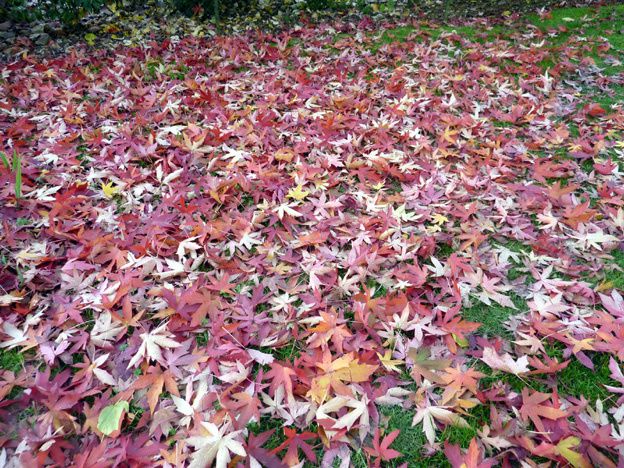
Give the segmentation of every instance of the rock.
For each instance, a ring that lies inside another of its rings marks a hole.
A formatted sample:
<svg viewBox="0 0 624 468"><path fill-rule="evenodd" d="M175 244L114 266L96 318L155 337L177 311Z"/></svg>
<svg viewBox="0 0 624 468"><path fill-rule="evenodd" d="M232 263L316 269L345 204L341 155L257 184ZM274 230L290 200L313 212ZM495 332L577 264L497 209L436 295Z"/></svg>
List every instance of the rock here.
<svg viewBox="0 0 624 468"><path fill-rule="evenodd" d="M35 33L44 33L45 28L45 24L41 23L34 25L31 29L32 32Z"/></svg>
<svg viewBox="0 0 624 468"><path fill-rule="evenodd" d="M12 31L1 31L0 29L0 40L7 42L10 41L15 38L15 33Z"/></svg>
<svg viewBox="0 0 624 468"><path fill-rule="evenodd" d="M41 33L34 35L31 37L37 45L46 45L50 40L50 36L46 33Z"/></svg>
<svg viewBox="0 0 624 468"><path fill-rule="evenodd" d="M3 32L8 31L12 28L12 24L10 21L7 21L0 23L0 32Z"/></svg>

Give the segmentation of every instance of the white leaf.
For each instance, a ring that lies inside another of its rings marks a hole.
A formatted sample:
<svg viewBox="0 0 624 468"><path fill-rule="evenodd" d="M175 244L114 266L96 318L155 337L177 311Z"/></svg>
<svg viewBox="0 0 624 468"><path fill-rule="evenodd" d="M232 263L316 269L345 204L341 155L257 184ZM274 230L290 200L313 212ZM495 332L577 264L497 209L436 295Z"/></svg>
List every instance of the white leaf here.
<svg viewBox="0 0 624 468"><path fill-rule="evenodd" d="M528 367L528 359L526 355L521 357L517 360L514 361L513 357L507 353L501 356L491 347L485 347L483 353L482 361L493 369L499 370L517 375L518 375L531 371Z"/></svg>
<svg viewBox="0 0 624 468"><path fill-rule="evenodd" d="M181 398L174 395L171 395L172 401L173 401L175 405L177 410L181 413L186 416L191 416L194 414L194 410L192 406L185 400Z"/></svg>

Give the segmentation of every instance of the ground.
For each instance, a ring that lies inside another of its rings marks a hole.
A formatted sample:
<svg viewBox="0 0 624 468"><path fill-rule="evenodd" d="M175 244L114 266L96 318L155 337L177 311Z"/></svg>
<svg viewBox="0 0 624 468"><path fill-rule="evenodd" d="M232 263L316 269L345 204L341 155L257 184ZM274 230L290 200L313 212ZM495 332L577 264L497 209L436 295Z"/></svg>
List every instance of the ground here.
<svg viewBox="0 0 624 468"><path fill-rule="evenodd" d="M624 463L624 351L624 131L624 6L617 5L444 24L401 20L322 23L279 32L183 38L105 51L82 44L65 56L40 61L27 55L2 65L0 85L1 214L0 331L0 464L102 466L150 465L331 466L494 466L498 464L612 466Z"/></svg>

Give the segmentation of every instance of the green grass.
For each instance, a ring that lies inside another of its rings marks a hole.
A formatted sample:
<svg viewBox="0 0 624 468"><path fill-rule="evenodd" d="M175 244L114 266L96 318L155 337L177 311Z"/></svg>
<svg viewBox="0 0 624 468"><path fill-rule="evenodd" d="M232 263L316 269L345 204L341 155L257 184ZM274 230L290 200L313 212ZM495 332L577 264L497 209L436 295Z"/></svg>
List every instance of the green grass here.
<svg viewBox="0 0 624 468"><path fill-rule="evenodd" d="M556 387L558 395L579 398L583 396L593 405L598 398L604 401L610 397L610 393L605 389L605 385L618 385L610 377L610 370L608 369L609 355L604 353L593 353L592 360L594 364L594 371L582 365L574 356L569 357L570 362L564 370L552 375L518 377L512 374L496 371L481 363L475 363L474 368L487 375L478 382L481 389L487 389L495 386L500 382L508 385L513 391L520 393L524 387L545 393L551 393ZM560 362L564 361L562 354L563 345L559 344L546 346L547 353L551 358L555 358Z"/></svg>
<svg viewBox="0 0 624 468"><path fill-rule="evenodd" d="M414 412L395 406L383 406L379 409L383 417L387 418L387 426L385 434L397 429L401 432L390 447L403 454L400 458L395 459L385 466L397 467L404 463L410 467L446 467L451 466L442 451L436 453L429 457L422 452L427 440L422 430L422 423L412 427ZM477 432L483 425L488 423L489 417L489 409L485 405L480 405L471 410L464 418L469 423L469 427L448 426L437 432L436 441L441 442L447 441L452 444L456 444L466 449L473 438L477 436ZM367 466L356 462L359 457L355 456L354 467Z"/></svg>
<svg viewBox="0 0 624 468"><path fill-rule="evenodd" d="M620 5L612 5L599 8L563 8L553 10L550 18L542 18L536 14L525 15L525 21L537 27L543 32L549 34L548 43L552 53L540 63L543 69L553 68L558 60L558 48L573 37L582 36L592 40L606 38L612 48L609 53L619 52L620 56L624 55L624 34L620 31L624 30L624 7ZM425 34L416 34L420 32L428 34L432 40L437 40L447 33L455 33L467 40L481 43L498 39L512 41L513 28L506 25L482 26L441 24L434 26L422 26L420 29L410 25L387 29L374 37L370 49L375 54L385 45L400 42L406 42L411 39L421 43L425 38ZM615 66L606 63L595 49L589 56L593 58L598 66L604 69L603 74L611 75L624 71L624 65ZM345 33L339 33L334 36L334 43L351 35Z"/></svg>
<svg viewBox="0 0 624 468"><path fill-rule="evenodd" d="M609 253L613 256L613 260L606 260L604 263L605 268L602 269L600 276L585 276L583 279L595 287L605 282L608 289L615 288L615 289L624 290L624 251L617 249Z"/></svg>
<svg viewBox="0 0 624 468"><path fill-rule="evenodd" d="M566 41L579 36L586 37L591 45L598 44L597 40L605 38L612 47L606 55L613 55L624 61L624 5L598 8L568 8L553 10L552 17L543 19L536 15L528 15L525 19L549 35L547 42L551 52L541 64L544 69L555 67L558 61L558 50ZM475 363L475 368L487 375L480 381L480 388L484 389L500 383L508 385L511 390L519 393L526 387L538 391L550 393L556 388L560 395L579 398L583 396L593 404L598 399L604 400L610 397L604 386L615 383L609 377L609 354L594 353L591 357L595 367L593 371L583 366L573 355L565 369L554 375L531 376L520 378L514 375L493 370L479 362ZM402 453L402 457L392 461L386 466L398 466L404 462L410 467L450 466L441 451L428 458L422 451L426 441L420 424L412 428L413 412L396 407L381 407L380 412L387 420L386 433L396 429L402 431L391 447ZM475 301L475 305L462 310L463 319L482 323L476 333L490 337L502 337L509 340L513 339L513 334L503 326L512 315L521 314L526 308L526 303L519 296L510 294L518 310L504 307L494 303L490 306ZM468 418L470 428L448 427L438 433L438 440L452 442L466 448L476 432L489 418L488 406L480 406L471 411L475 414ZM470 26L452 27L447 25L434 28L424 28L434 41L447 32L455 31L464 38L475 41L510 38L514 31L497 26L488 30ZM422 39L415 28L408 26L388 30L377 36L371 51L376 52L385 44ZM606 110L624 101L624 86L614 86L610 94L591 89L584 90L585 100L600 103ZM609 65L595 47L587 52L607 76L624 71L624 66ZM605 273L604 280L610 282L612 287L624 290L624 272L614 269ZM516 240L499 243L514 252L525 253L530 252L530 247ZM614 251L612 264L624 270L624 251ZM361 449L352 458L353 466L364 467L368 464ZM563 345L547 347L548 354L562 361ZM440 245L435 255L441 258L448 257L452 252L452 246ZM517 265L509 270L509 278L513 279L523 274ZM571 136L578 136L578 126L570 124ZM513 126L496 121L492 123L502 129Z"/></svg>
<svg viewBox="0 0 624 468"><path fill-rule="evenodd" d="M563 8L552 10L549 18L540 18L540 16L536 14L526 15L530 22L539 28L544 32L562 27L569 29L576 27L582 23L585 18L593 15L594 11L592 8L586 7L577 8L573 7L568 8Z"/></svg>
<svg viewBox="0 0 624 468"><path fill-rule="evenodd" d="M608 94L603 92L596 95L594 101L602 106L606 111L614 110L614 106L624 104L624 85L613 85L611 88L612 93ZM624 48L624 43L622 47Z"/></svg>
<svg viewBox="0 0 624 468"><path fill-rule="evenodd" d="M426 439L422 430L422 425L411 426L414 415L413 411L407 411L403 408L392 406L394 407L381 407L381 413L388 418L388 424L386 434L398 428L401 432L390 447L402 453L402 457L396 459L389 463L389 466L398 466L403 463L407 463L411 467L442 466L450 466L446 458L442 453L438 453L431 457L426 457L423 451Z"/></svg>
<svg viewBox="0 0 624 468"><path fill-rule="evenodd" d="M275 431L263 446L266 449L271 450L279 446L284 441L283 432L283 422L277 419L273 419L263 416L259 422L250 422L247 426L250 432L256 435L271 430L275 430Z"/></svg>
<svg viewBox="0 0 624 468"><path fill-rule="evenodd" d="M606 280L612 283L612 287L617 289L624 290L624 251L620 250L616 250L612 252L613 259L612 263L622 270L614 270L610 272L606 275Z"/></svg>
<svg viewBox="0 0 624 468"><path fill-rule="evenodd" d="M556 63L557 47L562 45L569 39L582 36L591 40L595 40L605 38L609 43L612 49L607 54L619 56L621 60L624 56L624 6L620 5L603 6L599 9L587 8L565 8L553 10L550 18L540 18L537 14L528 15L527 19L531 23L550 35L548 41L552 51L552 56L541 62L542 68L552 68ZM595 48L593 52L588 54L603 71L603 75L614 75L624 71L624 65L614 65L606 63Z"/></svg>
<svg viewBox="0 0 624 468"><path fill-rule="evenodd" d="M608 369L609 359L609 354L603 353L588 353L594 364L594 370L589 369L582 364L573 356L570 357L570 362L567 367L556 375L556 381L558 393L563 396L572 396L578 398L583 396L593 404L597 399L604 401L610 397L610 393L604 388L604 385L612 385L617 386L617 382L613 381L610 377L610 370ZM563 346L559 344L546 347L547 354L551 357L556 357L559 361L563 360L562 354Z"/></svg>
<svg viewBox="0 0 624 468"><path fill-rule="evenodd" d="M393 28L385 30L382 34L378 41L381 44L388 44L394 42L402 42L407 40L410 35L416 31L416 28L412 26L400 26L402 27Z"/></svg>
<svg viewBox="0 0 624 468"><path fill-rule="evenodd" d="M261 347L260 351L264 353L271 354L277 361L284 362L292 362L301 355L301 350L297 346L297 342L293 340L288 345L277 348L267 347L265 348Z"/></svg>
<svg viewBox="0 0 624 468"><path fill-rule="evenodd" d="M447 259L454 251L453 246L449 244L439 244L437 247L435 255L438 259Z"/></svg>
<svg viewBox="0 0 624 468"><path fill-rule="evenodd" d="M589 401L593 403L598 399L604 401L609 398L611 394L605 389L604 385L612 385L617 386L617 382L613 381L610 377L610 370L608 369L609 359L609 354L600 353L595 355L592 360L595 368L593 371L584 366L574 357L564 370L557 374L558 392L564 396L573 396L578 398L583 396Z"/></svg>
<svg viewBox="0 0 624 468"><path fill-rule="evenodd" d="M10 371L15 372L19 371L23 366L24 358L23 354L16 350L8 350L0 349L0 368L6 370Z"/></svg>
<svg viewBox="0 0 624 468"><path fill-rule="evenodd" d="M475 304L471 307L462 309L462 315L464 319L473 322L478 322L482 324L475 333L489 337L501 337L509 339L514 335L503 325L511 316L523 313L527 309L526 304L522 298L512 293L510 297L518 309L517 310L502 306L494 302L489 306L475 299Z"/></svg>

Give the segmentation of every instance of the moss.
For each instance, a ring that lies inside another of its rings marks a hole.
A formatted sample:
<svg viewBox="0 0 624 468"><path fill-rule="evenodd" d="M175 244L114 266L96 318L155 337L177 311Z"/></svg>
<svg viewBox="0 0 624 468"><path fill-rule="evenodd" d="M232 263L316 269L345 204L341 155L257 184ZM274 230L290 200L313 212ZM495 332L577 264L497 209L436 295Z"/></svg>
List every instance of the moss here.
<svg viewBox="0 0 624 468"><path fill-rule="evenodd" d="M454 251L452 245L448 244L441 244L437 246L436 253L436 257L440 259L445 259L449 257Z"/></svg>
<svg viewBox="0 0 624 468"><path fill-rule="evenodd" d="M0 349L0 368L14 372L18 372L23 366L24 361L24 357L22 353L17 350L10 350Z"/></svg>

